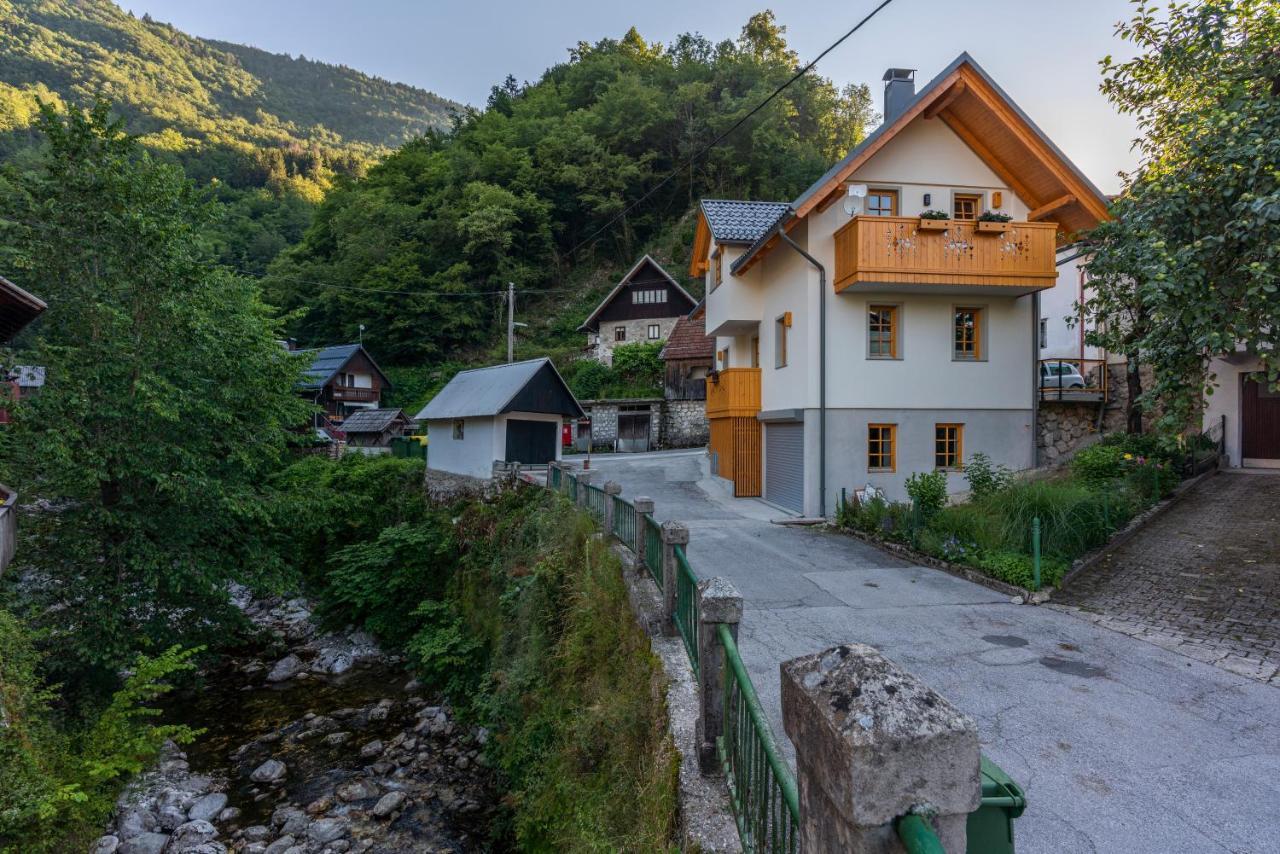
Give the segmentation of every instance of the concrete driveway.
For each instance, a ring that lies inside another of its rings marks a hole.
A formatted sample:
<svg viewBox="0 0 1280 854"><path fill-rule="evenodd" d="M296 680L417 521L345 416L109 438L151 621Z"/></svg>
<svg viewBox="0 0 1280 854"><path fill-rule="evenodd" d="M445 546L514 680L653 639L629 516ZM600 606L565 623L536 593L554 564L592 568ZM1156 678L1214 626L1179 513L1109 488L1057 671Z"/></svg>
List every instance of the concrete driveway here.
<svg viewBox="0 0 1280 854"><path fill-rule="evenodd" d="M1018 852L1275 852L1280 834L1280 694L1277 689L1114 632L1054 609L1013 605L1001 594L935 570L905 563L849 537L821 530L781 527L770 522L783 514L757 500L732 498L719 479L709 478L705 453L687 452L592 457L591 467L623 485L623 497L646 495L656 500L656 517L686 522L692 532L687 554L699 575L730 577L745 598L740 648L781 743L791 753L780 719L778 664L784 660L851 640L870 644L922 678L977 720L985 752L1027 790L1030 809L1016 824Z"/></svg>

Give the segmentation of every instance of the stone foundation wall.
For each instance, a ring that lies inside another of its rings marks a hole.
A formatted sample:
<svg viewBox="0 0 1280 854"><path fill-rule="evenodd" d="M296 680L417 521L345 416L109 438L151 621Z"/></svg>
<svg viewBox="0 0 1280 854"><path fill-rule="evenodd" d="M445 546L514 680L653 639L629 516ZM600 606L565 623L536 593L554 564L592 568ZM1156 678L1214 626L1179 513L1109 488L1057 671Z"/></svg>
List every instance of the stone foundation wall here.
<svg viewBox="0 0 1280 854"><path fill-rule="evenodd" d="M617 438L619 410L621 406L648 406L650 414L651 445L656 449L702 447L709 441L709 426L705 412L705 400L625 400L621 401L583 401L582 405L592 420L591 440L592 450L602 452L611 451ZM578 437L575 426L574 451L586 452L586 437Z"/></svg>
<svg viewBox="0 0 1280 854"><path fill-rule="evenodd" d="M662 448L684 448L705 446L709 441L709 424L707 419L704 400L673 400L664 402L660 440Z"/></svg>
<svg viewBox="0 0 1280 854"><path fill-rule="evenodd" d="M1040 466L1053 466L1068 457L1077 449L1091 443L1097 434L1098 403L1042 402L1038 408L1037 431L1037 458Z"/></svg>

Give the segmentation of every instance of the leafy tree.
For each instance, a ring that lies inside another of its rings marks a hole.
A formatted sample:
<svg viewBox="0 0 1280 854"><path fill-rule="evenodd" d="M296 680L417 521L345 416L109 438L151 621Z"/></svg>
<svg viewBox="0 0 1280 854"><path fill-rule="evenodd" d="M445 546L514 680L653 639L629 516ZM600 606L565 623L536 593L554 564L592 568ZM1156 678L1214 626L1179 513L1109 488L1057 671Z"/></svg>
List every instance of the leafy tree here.
<svg viewBox="0 0 1280 854"><path fill-rule="evenodd" d="M1088 236L1093 256L1088 265L1094 293L1083 304L1089 341L1130 356L1131 390L1141 391L1136 382L1138 357L1152 367L1155 383L1140 396L1143 409L1157 402L1163 411L1159 425L1171 431L1185 426L1195 413L1202 393L1212 393L1215 378L1207 375L1210 359L1241 349L1260 358L1269 382L1280 383L1280 104L1280 7L1272 0L1207 0L1197 3L1174 3L1165 8L1140 0L1131 19L1116 30L1140 49L1138 57L1121 63L1105 58L1103 91L1121 111L1135 115L1143 134L1136 144L1142 160L1113 209L1115 217ZM1142 430L1141 410L1130 419L1130 431Z"/></svg>
<svg viewBox="0 0 1280 854"><path fill-rule="evenodd" d="M264 510L261 483L280 461L290 428L305 422L308 407L294 392L301 366L278 346L279 330L251 284L210 264L196 235L208 212L179 170L153 161L100 103L89 113L44 111L39 124L49 141L38 171L9 175L10 190L0 197L4 244L13 248L6 264L50 304L37 329L30 359L47 366L49 381L42 395L16 409L15 424L0 437L0 474L29 493L62 501L59 510L40 521L56 533L26 552L44 568L42 623L53 630L56 668L82 668L101 677L104 688L139 648L195 638L216 640L229 610L225 589L227 581L264 582L278 569L259 539Z"/></svg>

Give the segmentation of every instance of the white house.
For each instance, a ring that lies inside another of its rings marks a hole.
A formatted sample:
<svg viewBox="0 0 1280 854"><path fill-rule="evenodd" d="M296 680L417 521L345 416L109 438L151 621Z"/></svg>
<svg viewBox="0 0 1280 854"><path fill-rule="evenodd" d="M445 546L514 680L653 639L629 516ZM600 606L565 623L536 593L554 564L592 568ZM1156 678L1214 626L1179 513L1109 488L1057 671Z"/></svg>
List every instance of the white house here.
<svg viewBox="0 0 1280 854"><path fill-rule="evenodd" d="M1211 360L1209 370L1216 377L1217 386L1213 394L1204 397L1203 428L1207 433L1221 429L1229 467L1280 468L1280 391L1272 391L1265 379L1259 358L1243 351Z"/></svg>
<svg viewBox="0 0 1280 854"><path fill-rule="evenodd" d="M538 466L561 458L561 426L565 417L579 419L585 415L573 395L549 359L537 359L459 372L418 414L416 420L428 426L428 468L483 479L491 477L496 462L518 462Z"/></svg>
<svg viewBox="0 0 1280 854"><path fill-rule="evenodd" d="M917 94L912 70L892 69L885 75L885 123L791 203L705 201L700 210L690 274L707 276L706 329L717 338L717 374L707 387L712 453L719 475L733 479L737 495L756 495L805 517L833 514L840 491L874 484L895 499L905 498L905 481L914 471L946 470L952 492L967 488L958 471L975 451L1018 470L1034 465L1039 346L1040 293L1058 285L1057 248L1107 215L1107 200L966 53L961 55Z"/></svg>

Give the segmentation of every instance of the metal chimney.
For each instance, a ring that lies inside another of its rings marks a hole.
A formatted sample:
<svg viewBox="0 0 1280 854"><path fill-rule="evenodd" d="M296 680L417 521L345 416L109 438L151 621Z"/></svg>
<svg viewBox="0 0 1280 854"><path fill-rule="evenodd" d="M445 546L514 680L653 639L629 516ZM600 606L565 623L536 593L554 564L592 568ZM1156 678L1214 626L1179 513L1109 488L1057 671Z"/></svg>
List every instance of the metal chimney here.
<svg viewBox="0 0 1280 854"><path fill-rule="evenodd" d="M882 79L885 83L884 95L883 124L889 125L900 116L915 95L914 73L916 69L890 68L885 73Z"/></svg>

